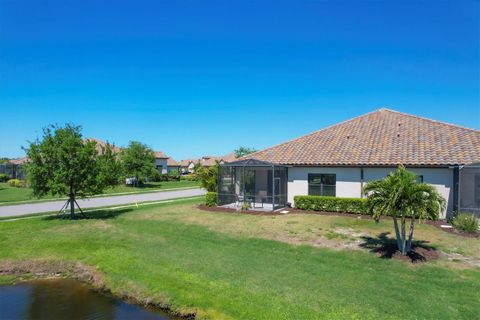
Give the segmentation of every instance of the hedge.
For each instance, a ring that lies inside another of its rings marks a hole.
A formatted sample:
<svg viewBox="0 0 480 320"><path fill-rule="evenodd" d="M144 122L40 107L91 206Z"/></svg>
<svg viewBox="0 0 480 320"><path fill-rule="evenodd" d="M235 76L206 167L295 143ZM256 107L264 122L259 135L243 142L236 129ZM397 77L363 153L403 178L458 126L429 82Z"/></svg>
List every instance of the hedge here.
<svg viewBox="0 0 480 320"><path fill-rule="evenodd" d="M215 192L207 192L205 196L206 200L206 206L212 207L217 205L217 193Z"/></svg>
<svg viewBox="0 0 480 320"><path fill-rule="evenodd" d="M294 199L295 208L303 210L308 210L330 212L341 212L361 214L370 214L368 208L367 199L361 198L343 198L324 196L295 196Z"/></svg>

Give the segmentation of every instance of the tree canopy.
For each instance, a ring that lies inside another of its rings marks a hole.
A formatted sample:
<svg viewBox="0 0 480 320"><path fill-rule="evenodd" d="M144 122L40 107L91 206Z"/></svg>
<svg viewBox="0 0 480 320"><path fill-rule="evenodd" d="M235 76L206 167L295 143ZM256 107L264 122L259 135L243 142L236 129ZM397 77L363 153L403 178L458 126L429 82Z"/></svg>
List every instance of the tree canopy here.
<svg viewBox="0 0 480 320"><path fill-rule="evenodd" d="M63 127L55 126L50 126L43 129L43 137L29 144L28 148L24 148L30 161L26 162L27 181L33 190L33 196L40 197L49 194L55 196L69 196L66 206L70 205L71 216L75 217L75 210L76 198L102 193L104 189L117 184L120 174L118 161L113 153L111 144L107 144L101 153L96 150L96 142L83 140L80 126L68 124Z"/></svg>
<svg viewBox="0 0 480 320"><path fill-rule="evenodd" d="M258 151L253 148L246 147L242 146L238 147L240 148L234 150L235 157L238 158L242 157L255 152Z"/></svg>
<svg viewBox="0 0 480 320"><path fill-rule="evenodd" d="M154 174L156 170L154 152L146 145L136 141L131 141L128 146L121 151L121 158L124 172L127 177L131 177L135 178L135 186L142 180Z"/></svg>
<svg viewBox="0 0 480 320"><path fill-rule="evenodd" d="M415 220L419 220L430 219L434 220L438 219L440 212L445 209L445 200L437 191L434 187L425 183L417 183L417 177L415 174L400 166L398 169L391 173L384 179L371 181L366 184L364 191L368 198L369 207L373 217L377 222L383 215L392 216L394 224L398 248L404 256L411 250L412 246ZM410 218L410 227L408 239L406 233L406 220ZM398 226L398 219L400 219L401 227Z"/></svg>

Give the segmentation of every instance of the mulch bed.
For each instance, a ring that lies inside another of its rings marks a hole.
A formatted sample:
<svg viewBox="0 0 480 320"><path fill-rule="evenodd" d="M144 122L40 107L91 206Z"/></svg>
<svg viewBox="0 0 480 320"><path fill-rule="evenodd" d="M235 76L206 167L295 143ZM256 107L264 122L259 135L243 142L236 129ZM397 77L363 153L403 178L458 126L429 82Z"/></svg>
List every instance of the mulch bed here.
<svg viewBox="0 0 480 320"><path fill-rule="evenodd" d="M278 212L265 212L253 210L238 210L229 208L215 207L209 207L203 204L201 204L196 207L199 209L205 211L215 212L234 213L238 213L252 215L271 216L282 215L284 215Z"/></svg>
<svg viewBox="0 0 480 320"><path fill-rule="evenodd" d="M413 263L420 263L427 262L441 258L441 252L434 249L421 247L414 247L406 256L402 255L400 251L397 250L396 246L393 248L379 248L376 254L383 258L400 260Z"/></svg>

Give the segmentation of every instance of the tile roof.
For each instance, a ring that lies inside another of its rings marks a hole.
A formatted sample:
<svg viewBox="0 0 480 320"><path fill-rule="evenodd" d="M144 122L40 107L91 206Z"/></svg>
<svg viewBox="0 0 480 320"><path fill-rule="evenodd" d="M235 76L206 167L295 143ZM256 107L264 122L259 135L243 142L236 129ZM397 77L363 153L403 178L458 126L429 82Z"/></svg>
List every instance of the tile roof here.
<svg viewBox="0 0 480 320"><path fill-rule="evenodd" d="M154 154L156 159L167 159L169 158L166 154L161 151L155 151Z"/></svg>
<svg viewBox="0 0 480 320"><path fill-rule="evenodd" d="M179 162L180 166L184 167L188 167L192 162L195 163L199 161L198 159L184 159Z"/></svg>
<svg viewBox="0 0 480 320"><path fill-rule="evenodd" d="M257 152L246 156L241 159L253 158L281 164L302 165L347 165L386 166L402 164L416 166L445 166L457 164L468 164L480 162L480 131L415 116L387 109L381 109L326 128L284 143Z"/></svg>
<svg viewBox="0 0 480 320"><path fill-rule="evenodd" d="M172 158L171 157L167 159L167 166L180 166L180 163L176 161Z"/></svg>
<svg viewBox="0 0 480 320"><path fill-rule="evenodd" d="M107 144L108 143L112 146L112 150L115 154L116 153L120 152L120 148L119 148L115 146L111 143L100 140L95 138L88 138L84 141L95 142L96 144L96 148L97 152L101 153L103 152L103 148L105 148Z"/></svg>
<svg viewBox="0 0 480 320"><path fill-rule="evenodd" d="M8 162L15 165L21 165L27 162L28 162L29 158L27 157L23 157L21 158L13 159Z"/></svg>

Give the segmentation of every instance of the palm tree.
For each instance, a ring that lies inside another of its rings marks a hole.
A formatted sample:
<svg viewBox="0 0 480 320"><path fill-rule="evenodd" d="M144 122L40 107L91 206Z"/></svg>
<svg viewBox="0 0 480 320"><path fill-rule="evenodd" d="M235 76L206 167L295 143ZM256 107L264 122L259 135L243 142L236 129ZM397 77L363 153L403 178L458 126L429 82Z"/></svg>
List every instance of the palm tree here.
<svg viewBox="0 0 480 320"><path fill-rule="evenodd" d="M373 218L377 221L384 215L392 216L394 224L398 248L403 255L407 255L411 249L413 238L414 228L416 220L422 221L425 219L430 219L434 220L438 219L440 212L445 209L445 199L438 193L434 187L425 183L418 183L416 175L399 165L398 169L391 173L385 178L381 180L375 180L366 184L364 191L368 198L369 208ZM410 217L410 225L408 239L406 235L406 219ZM400 220L401 227L399 230L398 220Z"/></svg>

